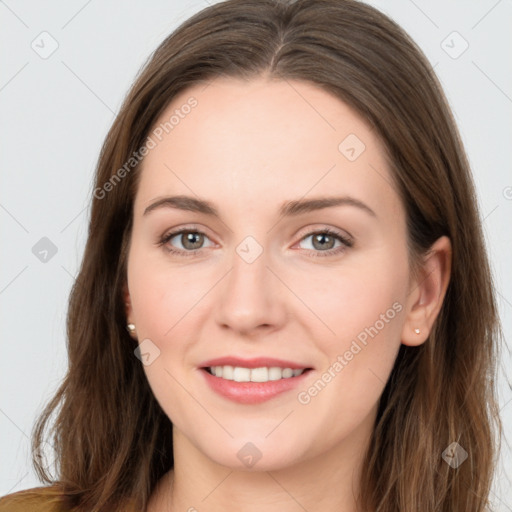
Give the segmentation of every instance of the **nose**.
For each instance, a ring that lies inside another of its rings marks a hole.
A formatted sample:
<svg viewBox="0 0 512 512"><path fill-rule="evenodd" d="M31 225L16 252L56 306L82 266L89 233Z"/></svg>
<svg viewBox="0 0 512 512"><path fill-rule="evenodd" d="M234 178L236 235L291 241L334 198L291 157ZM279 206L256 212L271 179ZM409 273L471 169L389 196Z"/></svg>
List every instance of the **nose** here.
<svg viewBox="0 0 512 512"><path fill-rule="evenodd" d="M268 333L281 328L285 321L286 317L285 297L286 291L284 285L276 276L276 268L270 268L269 258L264 250L257 259L249 263L235 251L232 260L232 266L228 274L220 284L218 291L216 315L218 324L223 330L230 329L236 334L251 337L256 336L260 333Z"/></svg>

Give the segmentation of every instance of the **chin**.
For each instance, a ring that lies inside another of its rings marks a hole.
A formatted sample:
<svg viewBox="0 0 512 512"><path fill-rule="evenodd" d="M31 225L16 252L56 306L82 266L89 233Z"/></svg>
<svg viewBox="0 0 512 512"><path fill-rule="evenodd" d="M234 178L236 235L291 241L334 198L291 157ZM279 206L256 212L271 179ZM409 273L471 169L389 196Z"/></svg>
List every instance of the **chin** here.
<svg viewBox="0 0 512 512"><path fill-rule="evenodd" d="M216 448L213 452L210 445L203 453L215 463L235 471L246 471L250 472L273 471L284 469L300 462L299 452L295 443L288 439L288 444L283 444L280 440L276 440L265 439L265 435L257 436L258 435L251 436L237 437L224 443L216 443Z"/></svg>

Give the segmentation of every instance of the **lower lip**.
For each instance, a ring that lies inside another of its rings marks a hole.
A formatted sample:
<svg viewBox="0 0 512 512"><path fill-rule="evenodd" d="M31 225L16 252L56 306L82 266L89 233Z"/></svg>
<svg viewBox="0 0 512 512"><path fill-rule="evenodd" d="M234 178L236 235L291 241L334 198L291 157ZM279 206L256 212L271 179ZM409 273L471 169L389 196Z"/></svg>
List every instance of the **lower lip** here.
<svg viewBox="0 0 512 512"><path fill-rule="evenodd" d="M238 382L211 375L206 369L200 369L211 389L220 395L233 401L244 404L257 404L267 401L284 392L292 390L302 383L311 370L306 370L299 376L264 382Z"/></svg>

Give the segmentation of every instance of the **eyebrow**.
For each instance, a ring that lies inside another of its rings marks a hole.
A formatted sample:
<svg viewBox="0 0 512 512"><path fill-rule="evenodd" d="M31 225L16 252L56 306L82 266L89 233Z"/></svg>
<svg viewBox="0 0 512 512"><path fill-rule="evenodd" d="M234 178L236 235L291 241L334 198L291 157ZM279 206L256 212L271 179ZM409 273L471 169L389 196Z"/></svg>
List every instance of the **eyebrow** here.
<svg viewBox="0 0 512 512"><path fill-rule="evenodd" d="M367 205L363 202L350 196L343 196L341 197L320 197L308 199L292 200L284 202L279 210L279 215L285 217L291 217L326 208L340 206L349 206L356 207L374 217L377 217L376 213ZM152 211L162 208L170 208L201 213L209 216L220 217L218 210L211 202L184 195L179 195L160 198L148 206L144 211L143 215L147 215Z"/></svg>

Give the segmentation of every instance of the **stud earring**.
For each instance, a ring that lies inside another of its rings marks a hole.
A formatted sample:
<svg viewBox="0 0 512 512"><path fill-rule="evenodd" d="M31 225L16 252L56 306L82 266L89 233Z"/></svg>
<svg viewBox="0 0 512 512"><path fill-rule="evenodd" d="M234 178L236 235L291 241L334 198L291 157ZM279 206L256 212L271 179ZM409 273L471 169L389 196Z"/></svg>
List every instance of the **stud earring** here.
<svg viewBox="0 0 512 512"><path fill-rule="evenodd" d="M421 332L419 328L415 328L414 331L414 332L419 335L420 333Z"/></svg>
<svg viewBox="0 0 512 512"><path fill-rule="evenodd" d="M129 333L132 334L134 333L136 328L134 324L130 323L128 324L126 325L128 326L126 326Z"/></svg>

